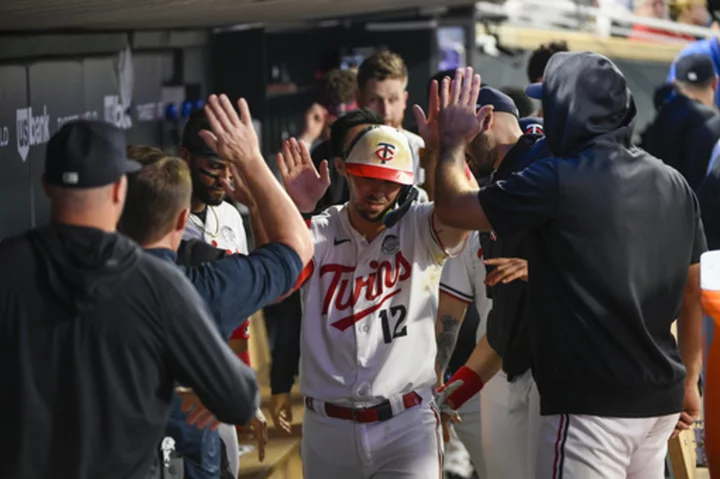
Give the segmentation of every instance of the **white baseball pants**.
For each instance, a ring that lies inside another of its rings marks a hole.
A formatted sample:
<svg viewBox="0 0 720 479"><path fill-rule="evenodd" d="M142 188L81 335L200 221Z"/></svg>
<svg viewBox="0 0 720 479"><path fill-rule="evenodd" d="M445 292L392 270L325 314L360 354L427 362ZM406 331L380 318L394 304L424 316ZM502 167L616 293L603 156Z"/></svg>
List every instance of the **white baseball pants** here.
<svg viewBox="0 0 720 479"><path fill-rule="evenodd" d="M536 479L662 479L664 475L665 460L668 440L679 418L679 414L648 418L612 418L592 416L562 414L542 417L536 467Z"/></svg>
<svg viewBox="0 0 720 479"><path fill-rule="evenodd" d="M442 479L443 441L439 413L435 405L424 399L420 405L404 411L386 421L362 424L348 420L332 418L306 409L303 421L303 432L300 452L303 463L304 479L393 479L397 478L418 479Z"/></svg>
<svg viewBox="0 0 720 479"><path fill-rule="evenodd" d="M508 382L506 374L500 372L490 381L485 386L481 392L481 405L482 451L484 455L485 475L478 474L480 478L495 479L534 479L540 421L539 408L539 395L530 371Z"/></svg>

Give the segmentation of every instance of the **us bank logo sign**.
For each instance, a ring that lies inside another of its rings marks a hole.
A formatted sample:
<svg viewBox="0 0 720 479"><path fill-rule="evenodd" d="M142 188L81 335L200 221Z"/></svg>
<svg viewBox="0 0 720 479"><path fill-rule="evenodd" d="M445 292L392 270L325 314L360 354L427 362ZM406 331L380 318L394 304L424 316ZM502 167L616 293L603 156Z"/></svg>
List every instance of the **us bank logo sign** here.
<svg viewBox="0 0 720 479"><path fill-rule="evenodd" d="M24 162L27 158L29 151L32 146L47 143L50 139L49 125L50 127L50 117L47 111L47 107L43 106L42 113L34 114L32 107L25 108L16 110L17 144L18 152Z"/></svg>
<svg viewBox="0 0 720 479"><path fill-rule="evenodd" d="M118 95L109 95L104 97L104 118L106 122L122 129L130 129L132 126L132 119L124 107Z"/></svg>

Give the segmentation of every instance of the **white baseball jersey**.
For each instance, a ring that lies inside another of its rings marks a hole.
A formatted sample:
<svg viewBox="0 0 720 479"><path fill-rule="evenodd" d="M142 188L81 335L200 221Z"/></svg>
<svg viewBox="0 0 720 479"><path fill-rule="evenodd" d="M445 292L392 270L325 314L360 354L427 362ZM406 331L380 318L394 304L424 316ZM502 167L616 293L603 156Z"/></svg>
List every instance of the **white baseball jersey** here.
<svg viewBox="0 0 720 479"><path fill-rule="evenodd" d="M222 202L218 207L208 205L204 225L196 216L191 214L183 235L183 239L199 239L217 248L224 249L234 254L248 254L248 250L246 233L241 215L235 207L226 202Z"/></svg>
<svg viewBox="0 0 720 479"><path fill-rule="evenodd" d="M435 329L441 268L446 257L432 226L434 205L414 203L403 218L394 227L386 229L369 244L350 224L346 206L333 206L312 220L310 227L315 246L311 273L302 290L303 315L301 339L300 388L303 395L331 403L357 407L372 406L395 395L433 386L435 382L434 366L436 349Z"/></svg>
<svg viewBox="0 0 720 479"><path fill-rule="evenodd" d="M443 267L441 279L440 290L468 304L475 303L480 318L480 322L477 332L477 342L486 334L488 315L492 307L492 302L487 296L484 281L486 277L486 268L483 262L483 253L479 233L475 231L470 234L466 247L460 255L447 261Z"/></svg>

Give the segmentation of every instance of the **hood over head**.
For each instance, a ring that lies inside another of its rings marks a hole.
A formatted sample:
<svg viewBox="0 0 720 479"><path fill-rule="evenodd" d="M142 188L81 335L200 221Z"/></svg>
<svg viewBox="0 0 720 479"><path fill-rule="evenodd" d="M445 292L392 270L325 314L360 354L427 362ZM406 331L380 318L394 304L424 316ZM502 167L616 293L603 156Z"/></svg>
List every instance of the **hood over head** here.
<svg viewBox="0 0 720 479"><path fill-rule="evenodd" d="M613 62L604 56L593 53L560 52L553 55L548 63L544 73L542 83L530 85L526 91L528 96L542 100L544 123L544 131L551 153L558 157L568 157L582 150L602 137L625 146L630 146L633 123L637 110L631 93L627 86L626 78Z"/></svg>
<svg viewBox="0 0 720 479"><path fill-rule="evenodd" d="M44 269L43 274L47 279L47 285L60 302L66 306L70 314L76 314L93 309L100 302L112 296L120 284L124 282L137 265L141 252L138 246L119 234L112 234L91 228L60 225L55 225L29 232L28 238L38 258L39 267Z"/></svg>

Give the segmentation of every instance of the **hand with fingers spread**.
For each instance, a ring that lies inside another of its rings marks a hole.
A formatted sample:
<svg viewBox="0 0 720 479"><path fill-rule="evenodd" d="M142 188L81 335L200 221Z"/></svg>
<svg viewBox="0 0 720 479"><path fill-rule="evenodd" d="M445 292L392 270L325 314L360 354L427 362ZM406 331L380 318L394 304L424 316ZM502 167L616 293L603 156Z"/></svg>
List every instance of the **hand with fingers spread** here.
<svg viewBox="0 0 720 479"><path fill-rule="evenodd" d="M481 84L481 79L479 75L474 75L471 67L457 70L455 78L451 81L447 78L443 79L440 86L439 127L441 144L447 146L465 145L471 142L479 133L483 132L486 126L486 120L492 111L492 106L485 106L476 112L476 106Z"/></svg>
<svg viewBox="0 0 720 479"><path fill-rule="evenodd" d="M252 118L246 100L241 98L238 102L240 117L236 112L227 96L223 94L219 96L211 95L205 109L212 131L203 130L199 134L207 144L218 156L238 165L253 159L259 159L264 161L261 154L258 139L252 123Z"/></svg>
<svg viewBox="0 0 720 479"><path fill-rule="evenodd" d="M282 153L278 153L278 165L286 191L301 213L312 213L315 209L317 202L322 198L330 184L329 168L327 160L322 160L319 174L312 161L308 150L305 144L294 139L283 142Z"/></svg>
<svg viewBox="0 0 720 479"><path fill-rule="evenodd" d="M517 279L528 281L528 265L527 260L519 258L493 258L484 260L485 265L496 266L486 277L484 283L489 286L494 286L499 283L507 284Z"/></svg>
<svg viewBox="0 0 720 479"><path fill-rule="evenodd" d="M191 389L183 388L176 388L176 393L182 400L181 410L186 413L190 413L187 418L187 423L194 425L199 429L209 428L215 431L221 424L214 415L205 407L197 396Z"/></svg>
<svg viewBox="0 0 720 479"><path fill-rule="evenodd" d="M438 119L440 110L439 89L438 81L432 80L430 88L427 117L423 109L418 105L414 105L413 109L413 113L418 126L418 131L420 135L424 140L426 149L433 151L438 151L440 146L440 136Z"/></svg>

